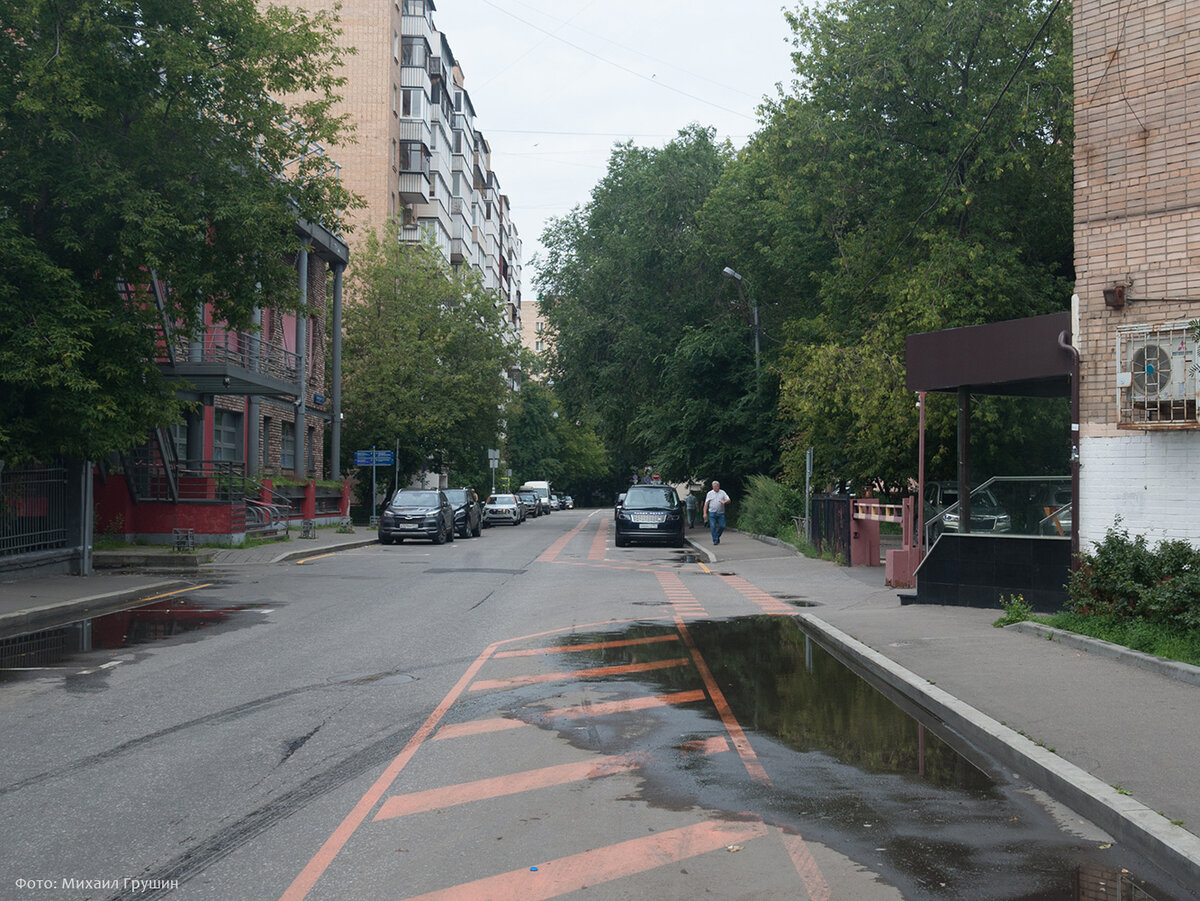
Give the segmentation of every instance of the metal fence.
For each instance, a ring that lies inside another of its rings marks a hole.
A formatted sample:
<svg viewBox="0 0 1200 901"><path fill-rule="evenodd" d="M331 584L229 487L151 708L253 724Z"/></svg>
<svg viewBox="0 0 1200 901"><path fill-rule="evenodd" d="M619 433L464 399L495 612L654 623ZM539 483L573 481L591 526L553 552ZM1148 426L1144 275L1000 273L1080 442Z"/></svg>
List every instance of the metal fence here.
<svg viewBox="0 0 1200 901"><path fill-rule="evenodd" d="M66 548L69 544L68 527L68 470L63 467L21 467L0 469L0 556Z"/></svg>
<svg viewBox="0 0 1200 901"><path fill-rule="evenodd" d="M851 498L847 495L813 496L811 511L811 541L818 552L848 562L850 558L851 512Z"/></svg>

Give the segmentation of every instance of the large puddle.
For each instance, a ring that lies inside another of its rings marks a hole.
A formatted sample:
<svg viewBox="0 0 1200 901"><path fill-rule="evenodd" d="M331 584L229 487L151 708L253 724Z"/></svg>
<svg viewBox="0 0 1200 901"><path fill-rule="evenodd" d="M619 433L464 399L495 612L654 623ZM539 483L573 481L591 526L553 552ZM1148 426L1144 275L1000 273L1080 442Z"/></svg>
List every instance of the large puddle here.
<svg viewBox="0 0 1200 901"><path fill-rule="evenodd" d="M700 759L679 754L664 765L646 767L642 800L671 808L700 807L753 814L837 851L907 898L984 899L1194 901L1196 897L1073 812L952 735L938 722L920 722L836 659L787 618L757 617L726 621L688 622L687 628L737 722L744 729L769 778L769 785L751 783L734 754ZM588 727L561 730L573 744L606 751L654 744L680 748L726 731L711 702L675 706L651 722L635 715ZM680 656L679 643L648 642L579 652L596 666L646 663ZM672 667L637 673L628 680L661 692L696 690L699 678L694 667ZM646 623L618 633L577 634L571 642L583 645L671 635L674 627ZM540 720L533 697L528 705L510 712L523 719ZM620 683L608 678L597 690L620 692Z"/></svg>

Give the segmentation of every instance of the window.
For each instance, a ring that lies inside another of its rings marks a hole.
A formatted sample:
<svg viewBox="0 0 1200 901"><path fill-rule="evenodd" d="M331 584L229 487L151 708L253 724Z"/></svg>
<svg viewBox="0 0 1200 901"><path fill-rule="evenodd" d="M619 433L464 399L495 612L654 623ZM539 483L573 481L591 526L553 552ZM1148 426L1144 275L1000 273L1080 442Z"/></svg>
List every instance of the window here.
<svg viewBox="0 0 1200 901"><path fill-rule="evenodd" d="M423 118L424 112L424 92L419 88L406 88L402 91L401 110L401 115L405 117L414 118Z"/></svg>
<svg viewBox="0 0 1200 901"><path fill-rule="evenodd" d="M399 114L399 92L397 86L393 83L392 90L392 111L394 116Z"/></svg>
<svg viewBox="0 0 1200 901"><path fill-rule="evenodd" d="M400 37L398 33L394 31L393 34L393 56L395 61L399 62L400 58Z"/></svg>
<svg viewBox="0 0 1200 901"><path fill-rule="evenodd" d="M535 322L535 331L540 334L543 330L544 324L541 320Z"/></svg>
<svg viewBox="0 0 1200 901"><path fill-rule="evenodd" d="M542 352L544 348L543 345L543 341L539 339L535 343L535 352Z"/></svg>
<svg viewBox="0 0 1200 901"><path fill-rule="evenodd" d="M214 415L213 448L214 459L224 461L241 461L243 457L242 449L243 429L243 414L227 410L217 409Z"/></svg>
<svg viewBox="0 0 1200 901"><path fill-rule="evenodd" d="M429 168L429 151L419 142L400 142L398 147L399 157L399 171L404 172L420 172L427 173Z"/></svg>
<svg viewBox="0 0 1200 901"><path fill-rule="evenodd" d="M296 461L296 446L294 422L284 421L281 424L281 454L280 465L283 470L294 470Z"/></svg>
<svg viewBox="0 0 1200 901"><path fill-rule="evenodd" d="M423 38L415 37L405 37L401 44L400 61L402 66L415 67L425 67L428 58L427 43Z"/></svg>

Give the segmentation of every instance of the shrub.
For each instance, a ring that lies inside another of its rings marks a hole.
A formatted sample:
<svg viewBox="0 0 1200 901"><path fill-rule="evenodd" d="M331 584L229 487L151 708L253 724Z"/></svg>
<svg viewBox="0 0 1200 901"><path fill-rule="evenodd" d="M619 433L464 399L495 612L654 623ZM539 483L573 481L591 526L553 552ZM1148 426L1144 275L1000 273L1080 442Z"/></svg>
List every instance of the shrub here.
<svg viewBox="0 0 1200 901"><path fill-rule="evenodd" d="M1092 553L1081 554L1080 566L1070 577L1068 589L1070 599L1069 610L1082 615L1133 617L1186 629L1200 628L1200 552L1185 541L1164 541L1154 549L1149 548L1143 536L1130 537L1127 531L1119 528L1119 520Z"/></svg>
<svg viewBox="0 0 1200 901"><path fill-rule="evenodd" d="M802 493L786 486L764 475L752 475L749 480L743 502L739 505L737 525L740 530L768 536L795 535L794 517L802 514L804 509Z"/></svg>

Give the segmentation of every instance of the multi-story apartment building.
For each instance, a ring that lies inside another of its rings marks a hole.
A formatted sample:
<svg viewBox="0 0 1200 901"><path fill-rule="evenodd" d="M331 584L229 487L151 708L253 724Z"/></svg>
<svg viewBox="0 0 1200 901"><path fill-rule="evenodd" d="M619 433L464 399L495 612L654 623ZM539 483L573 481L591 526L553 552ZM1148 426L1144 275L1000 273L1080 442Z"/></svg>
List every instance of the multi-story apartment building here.
<svg viewBox="0 0 1200 901"><path fill-rule="evenodd" d="M345 0L341 13L344 42L357 50L345 63L347 82L339 112L348 113L357 127L357 142L338 151L345 186L365 198L366 207L356 218L357 227L381 231L391 222L398 223L400 241L432 243L452 266L468 266L479 274L486 289L496 292L514 342L519 340L521 321L521 245L508 202L491 167L491 146L476 125L476 113L447 37L436 29L434 0ZM326 8L325 0L292 0L298 7Z"/></svg>

